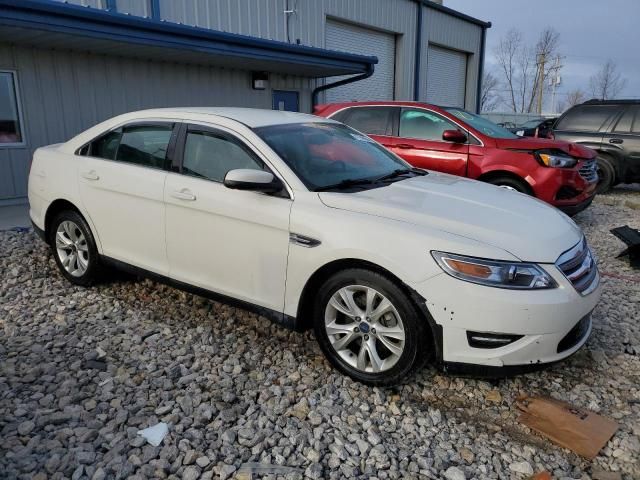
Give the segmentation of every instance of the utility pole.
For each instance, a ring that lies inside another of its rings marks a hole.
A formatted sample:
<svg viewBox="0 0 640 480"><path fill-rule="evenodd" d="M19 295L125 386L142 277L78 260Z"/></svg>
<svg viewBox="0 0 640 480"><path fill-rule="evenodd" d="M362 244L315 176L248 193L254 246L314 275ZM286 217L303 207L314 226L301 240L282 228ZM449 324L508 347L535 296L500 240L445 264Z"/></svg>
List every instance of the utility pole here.
<svg viewBox="0 0 640 480"><path fill-rule="evenodd" d="M538 75L538 89L539 87L538 98L537 112L540 116L542 113L543 98L544 86L544 77L546 58L546 53L542 53L537 55Z"/></svg>
<svg viewBox="0 0 640 480"><path fill-rule="evenodd" d="M551 113L554 114L556 113L556 92L557 88L561 83L561 78L559 72L562 66L560 62L560 56L557 56L554 65L551 70L550 82L550 86L552 86L552 92Z"/></svg>

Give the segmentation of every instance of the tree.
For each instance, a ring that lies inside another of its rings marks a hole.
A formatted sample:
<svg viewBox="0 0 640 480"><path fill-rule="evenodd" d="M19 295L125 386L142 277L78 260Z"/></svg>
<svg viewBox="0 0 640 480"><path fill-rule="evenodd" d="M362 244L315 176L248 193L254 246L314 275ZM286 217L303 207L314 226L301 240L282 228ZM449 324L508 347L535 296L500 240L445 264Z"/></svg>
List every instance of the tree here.
<svg viewBox="0 0 640 480"><path fill-rule="evenodd" d="M485 72L483 76L481 92L480 112L487 112L495 110L497 106L502 100L497 91L499 84L498 78L490 72Z"/></svg>
<svg viewBox="0 0 640 480"><path fill-rule="evenodd" d="M499 43L494 52L495 58L500 70L507 95L505 102L512 111L522 113L528 113L532 112L541 90L545 89L549 75L553 72L557 73L561 67L558 54L559 36L558 32L551 28L546 28L541 33L536 45L532 47L526 45L520 32L516 30L510 30Z"/></svg>
<svg viewBox="0 0 640 480"><path fill-rule="evenodd" d="M610 99L616 97L626 86L627 80L618 72L616 63L611 60L607 60L600 70L590 78L590 85L593 97L602 100Z"/></svg>
<svg viewBox="0 0 640 480"><path fill-rule="evenodd" d="M581 89L578 88L571 91L567 94L565 99L560 103L559 107L559 111L563 112L573 106L584 102L587 98L587 94Z"/></svg>

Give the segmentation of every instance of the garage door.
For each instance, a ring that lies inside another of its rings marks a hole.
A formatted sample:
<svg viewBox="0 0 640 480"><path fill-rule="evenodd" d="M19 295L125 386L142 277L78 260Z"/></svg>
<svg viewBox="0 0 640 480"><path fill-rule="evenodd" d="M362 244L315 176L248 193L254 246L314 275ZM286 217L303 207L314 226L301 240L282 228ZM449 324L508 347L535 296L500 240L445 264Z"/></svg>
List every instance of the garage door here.
<svg viewBox="0 0 640 480"><path fill-rule="evenodd" d="M375 74L368 79L333 89L327 90L327 102L336 102L356 100L394 100L395 70L395 36L390 34L335 21L327 20L326 27L326 49L378 57L379 62L375 67ZM327 83L338 81L342 77L327 78Z"/></svg>
<svg viewBox="0 0 640 480"><path fill-rule="evenodd" d="M467 54L448 49L429 45L428 50L427 76L427 102L439 105L465 107L466 74L467 68Z"/></svg>

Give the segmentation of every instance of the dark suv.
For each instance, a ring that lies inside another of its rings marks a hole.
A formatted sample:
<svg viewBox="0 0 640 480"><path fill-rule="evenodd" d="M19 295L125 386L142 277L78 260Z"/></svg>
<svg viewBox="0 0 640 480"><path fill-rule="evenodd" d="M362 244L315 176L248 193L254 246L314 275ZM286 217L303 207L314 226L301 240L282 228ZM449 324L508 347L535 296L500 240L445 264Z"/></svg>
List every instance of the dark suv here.
<svg viewBox="0 0 640 480"><path fill-rule="evenodd" d="M610 187L619 183L631 183L640 181L640 100L590 100L582 104L572 107L559 118L554 127L552 134L555 139L564 140L585 145L597 151L599 182L598 193L606 192Z"/></svg>

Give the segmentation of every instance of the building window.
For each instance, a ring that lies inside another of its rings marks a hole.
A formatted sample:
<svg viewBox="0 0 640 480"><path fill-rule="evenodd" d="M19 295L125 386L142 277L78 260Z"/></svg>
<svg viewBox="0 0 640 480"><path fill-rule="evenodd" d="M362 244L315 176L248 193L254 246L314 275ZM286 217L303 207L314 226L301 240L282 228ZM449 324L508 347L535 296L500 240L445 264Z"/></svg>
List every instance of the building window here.
<svg viewBox="0 0 640 480"><path fill-rule="evenodd" d="M146 17L158 20L160 19L159 10L159 0L105 0L105 8L106 10L120 13L133 15L142 17Z"/></svg>
<svg viewBox="0 0 640 480"><path fill-rule="evenodd" d="M15 145L24 143L23 131L20 113L17 84L14 72L4 71L0 71L0 145Z"/></svg>

